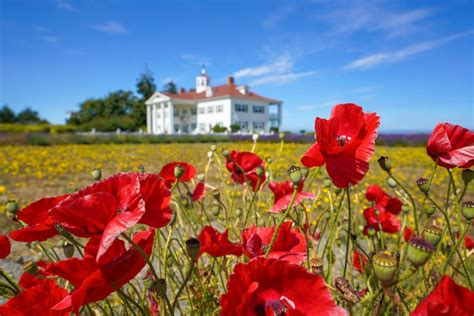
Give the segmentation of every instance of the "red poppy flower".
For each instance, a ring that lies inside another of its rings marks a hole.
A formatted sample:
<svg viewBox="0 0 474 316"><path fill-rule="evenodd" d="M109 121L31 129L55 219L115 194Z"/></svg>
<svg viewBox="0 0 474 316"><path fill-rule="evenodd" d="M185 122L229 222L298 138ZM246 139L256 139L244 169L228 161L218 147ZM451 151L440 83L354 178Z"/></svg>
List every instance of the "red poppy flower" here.
<svg viewBox="0 0 474 316"><path fill-rule="evenodd" d="M3 259L7 257L10 253L11 249L11 245L9 240L8 237L4 236L5 235L0 235L0 259Z"/></svg>
<svg viewBox="0 0 474 316"><path fill-rule="evenodd" d="M66 228L80 237L90 237L102 234L101 245L97 254L97 260L101 257L113 243L117 236L136 224L141 223L157 228L165 226L171 219L172 213L169 207L170 193L161 178L155 174L131 173L120 173L93 184L68 197L49 211L50 216Z"/></svg>
<svg viewBox="0 0 474 316"><path fill-rule="evenodd" d="M411 315L414 316L470 316L474 315L474 292L468 289L458 285L448 276L443 276L432 292L418 305Z"/></svg>
<svg viewBox="0 0 474 316"><path fill-rule="evenodd" d="M322 166L326 163L326 169L334 184L340 188L345 188L350 184L354 185L360 182L369 169L369 161L375 149L375 140L377 136L380 117L375 113L364 113L362 107L354 104L339 104L333 108L329 119L316 118L315 124L316 140L315 144L305 153L301 160L302 164L308 167Z"/></svg>
<svg viewBox="0 0 474 316"><path fill-rule="evenodd" d="M363 271L363 265L367 264L368 263L368 259L365 255L361 254L356 250L354 250L353 253L353 265L356 270L360 273L364 272Z"/></svg>
<svg viewBox="0 0 474 316"><path fill-rule="evenodd" d="M203 182L199 182L192 193L191 200L194 202L199 200L204 197L205 193L205 183Z"/></svg>
<svg viewBox="0 0 474 316"><path fill-rule="evenodd" d="M305 238L298 230L291 230L292 223L288 221L282 224L279 230L271 251L268 258L274 258L289 261L295 264L301 264L306 258L307 250L307 246ZM270 244L276 225L272 227L257 227L253 224L250 228L246 229L242 233L242 247L245 255L250 258L261 256L265 254L265 250Z"/></svg>
<svg viewBox="0 0 474 316"><path fill-rule="evenodd" d="M99 248L91 247L91 253L82 259L77 258L73 258L50 264L47 268L48 272L61 277L69 281L75 288L62 300L52 307L55 311L70 311L77 312L83 305L102 300L131 280L141 271L145 264L144 260L138 251L132 246L126 251L123 241L116 239L113 246L105 253L101 263L97 263L95 259L96 255L93 250ZM134 242L149 256L150 256L154 240L154 229L137 233L133 238Z"/></svg>
<svg viewBox="0 0 474 316"><path fill-rule="evenodd" d="M219 232L211 226L205 226L197 238L201 242L200 255L206 253L214 257L219 257L234 254L232 255L241 256L243 252L242 247L238 244L233 243L228 240L228 229L223 233Z"/></svg>
<svg viewBox="0 0 474 316"><path fill-rule="evenodd" d="M434 129L427 143L427 152L434 161L438 161L438 165L447 168L456 168L454 167L468 168L474 165L474 133L467 129L460 126L447 123L439 123Z"/></svg>
<svg viewBox="0 0 474 316"><path fill-rule="evenodd" d="M17 219L27 224L25 227L12 231L9 235L13 240L23 242L44 241L58 234L57 230L54 227L55 220L49 216L48 211L70 195L62 195L62 196L43 198L35 202L20 210L17 215Z"/></svg>
<svg viewBox="0 0 474 316"><path fill-rule="evenodd" d="M269 184L269 188L274 194L274 204L270 211L276 213L286 210L290 203L293 195L294 189L293 190L294 184L289 180L285 182L273 182ZM304 199L315 199L315 194L307 192L302 192L304 183L302 180L297 189L298 192L294 201L293 206L299 205Z"/></svg>
<svg viewBox="0 0 474 316"><path fill-rule="evenodd" d="M174 172L176 166L181 166L185 169L183 175L179 178L178 182L187 182L191 180L195 177L196 171L195 167L185 162L172 162L163 166L159 174L164 180L167 187L171 188L174 183L175 183L176 179Z"/></svg>
<svg viewBox="0 0 474 316"><path fill-rule="evenodd" d="M474 249L474 242L472 238L468 235L466 235L464 239L466 249L471 250L473 247Z"/></svg>
<svg viewBox="0 0 474 316"><path fill-rule="evenodd" d="M38 267L38 273L36 274L32 274L27 272L23 272L19 279L18 283L22 288L26 289L36 285L42 283L43 281L46 277L52 275L45 270L48 264L45 262L40 260L40 261L35 262Z"/></svg>
<svg viewBox="0 0 474 316"><path fill-rule="evenodd" d="M264 167L263 160L257 155L253 153L249 152L243 152L231 151L227 159L226 165L227 169L231 172L231 176L233 181L240 184L249 183L251 184L251 187L254 192L258 190L262 186L265 181L265 175L263 174L259 177L256 172L256 167Z"/></svg>
<svg viewBox="0 0 474 316"><path fill-rule="evenodd" d="M67 291L63 288L59 287L54 280L48 279L40 279L38 283L24 290L14 297L7 301L4 305L0 306L0 315L11 315L24 316L37 315L54 316L67 315L69 314L61 311L50 310L55 304L63 299L67 295Z"/></svg>
<svg viewBox="0 0 474 316"><path fill-rule="evenodd" d="M411 238L413 234L412 228L411 230L409 227L405 227L403 234L403 237L406 242L410 242L409 241Z"/></svg>
<svg viewBox="0 0 474 316"><path fill-rule="evenodd" d="M374 184L373 184L368 187L365 195L367 200L375 203L374 208L380 211L387 211L391 213L396 215L400 213L403 202L397 198L394 198L389 195L380 187Z"/></svg>
<svg viewBox="0 0 474 316"><path fill-rule="evenodd" d="M363 230L364 234L367 234L367 229L370 227L374 228L377 232L379 229L379 221L383 232L391 233L395 233L399 232L401 228L401 224L395 215L389 212L379 211L378 222L375 213L375 208L366 208L363 213L367 223Z"/></svg>
<svg viewBox="0 0 474 316"><path fill-rule="evenodd" d="M241 263L235 266L234 271L229 280L226 293L221 296L221 316L246 315L346 315L345 311L337 306L329 290L326 286L322 277L308 272L302 267L280 260L260 258L256 258L245 264Z"/></svg>

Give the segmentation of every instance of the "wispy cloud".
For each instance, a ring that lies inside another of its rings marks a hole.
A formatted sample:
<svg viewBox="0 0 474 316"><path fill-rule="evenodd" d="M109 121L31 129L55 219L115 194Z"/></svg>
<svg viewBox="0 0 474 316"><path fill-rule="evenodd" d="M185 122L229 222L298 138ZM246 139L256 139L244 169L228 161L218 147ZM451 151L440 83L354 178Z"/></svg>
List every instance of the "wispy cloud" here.
<svg viewBox="0 0 474 316"><path fill-rule="evenodd" d="M402 49L391 52L386 52L373 54L368 56L357 59L352 62L348 64L343 68L348 69L359 69L370 68L381 64L401 61L413 55L421 53L438 47L458 38L464 37L473 33L474 31L472 30L466 32L454 34L450 36L438 39L417 43Z"/></svg>
<svg viewBox="0 0 474 316"><path fill-rule="evenodd" d="M180 55L180 57L181 59L190 64L195 65L202 66L200 65L211 66L212 64L211 59L207 57L196 54L186 53L184 53Z"/></svg>
<svg viewBox="0 0 474 316"><path fill-rule="evenodd" d="M75 7L71 4L68 2L64 0L57 0L56 3L57 7L60 9L67 11L78 11L76 7Z"/></svg>
<svg viewBox="0 0 474 316"><path fill-rule="evenodd" d="M291 13L295 11L295 7L287 5L279 8L275 11L271 13L265 18L264 19L262 23L263 28L267 29L272 28L276 26L287 18Z"/></svg>
<svg viewBox="0 0 474 316"><path fill-rule="evenodd" d="M287 72L292 69L294 65L293 61L288 54L283 54L285 55L280 56L274 61L270 63L258 66L252 67L247 67L237 71L234 73L234 77L238 78L249 77L255 77L265 75L272 73L283 73Z"/></svg>
<svg viewBox="0 0 474 316"><path fill-rule="evenodd" d="M276 85L280 85L289 83L297 80L302 78L312 76L317 74L317 71L308 71L304 72L295 72L265 76L252 80L250 83L251 86L257 86L271 84Z"/></svg>
<svg viewBox="0 0 474 316"><path fill-rule="evenodd" d="M119 22L115 21L110 21L105 23L91 26L94 29L105 33L114 34L127 34L128 30Z"/></svg>
<svg viewBox="0 0 474 316"><path fill-rule="evenodd" d="M41 36L38 38L42 41L49 43L55 43L59 41L59 38L55 36L49 35L43 35L45 36Z"/></svg>

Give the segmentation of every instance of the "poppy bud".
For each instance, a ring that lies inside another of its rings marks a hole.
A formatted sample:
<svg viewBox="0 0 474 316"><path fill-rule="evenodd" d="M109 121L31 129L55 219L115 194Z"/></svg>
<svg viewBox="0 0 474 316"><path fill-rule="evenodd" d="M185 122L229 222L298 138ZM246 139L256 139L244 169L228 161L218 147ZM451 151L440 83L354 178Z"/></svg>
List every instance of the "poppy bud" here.
<svg viewBox="0 0 474 316"><path fill-rule="evenodd" d="M215 152L217 148L217 146L213 144L213 145L210 146L210 150L213 152Z"/></svg>
<svg viewBox="0 0 474 316"><path fill-rule="evenodd" d="M360 302L360 298L358 294L353 288L350 284L348 280L342 277L337 277L335 280L334 285L339 295L345 299L346 300L352 303L357 304Z"/></svg>
<svg viewBox="0 0 474 316"><path fill-rule="evenodd" d="M295 185L299 185L301 181L303 176L301 170L301 168L296 166L291 166L287 171L290 179L293 184Z"/></svg>
<svg viewBox="0 0 474 316"><path fill-rule="evenodd" d="M217 189L213 189L215 190L212 190L211 194L215 200L216 199L218 201L220 201L220 191Z"/></svg>
<svg viewBox="0 0 474 316"><path fill-rule="evenodd" d="M313 273L318 275L322 275L323 271L323 261L319 258L312 258L310 261L310 263L311 269Z"/></svg>
<svg viewBox="0 0 474 316"><path fill-rule="evenodd" d="M402 211L404 214L408 214L410 210L410 207L408 205L404 204L403 206L402 204Z"/></svg>
<svg viewBox="0 0 474 316"><path fill-rule="evenodd" d="M73 257L74 253L74 247L71 243L67 242L66 241L63 245L62 250L63 248L63 253L65 257L65 258L69 258Z"/></svg>
<svg viewBox="0 0 474 316"><path fill-rule="evenodd" d="M194 260L198 257L200 250L201 245L199 240L195 238L191 238L186 241L186 250L189 257L193 260Z"/></svg>
<svg viewBox="0 0 474 316"><path fill-rule="evenodd" d="M205 180L205 174L201 174L203 173L199 174L196 176L196 177L199 182L204 182Z"/></svg>
<svg viewBox="0 0 474 316"><path fill-rule="evenodd" d="M335 194L338 195L342 192L342 189L341 188L337 188L337 186L334 190Z"/></svg>
<svg viewBox="0 0 474 316"><path fill-rule="evenodd" d="M380 251L372 257L373 266L374 272L376 276L381 282L386 284L391 282L394 278L396 274L398 267L398 263L396 257L390 252L386 250Z"/></svg>
<svg viewBox="0 0 474 316"><path fill-rule="evenodd" d="M179 165L179 164L174 167L174 175L176 179L180 179L184 174L185 171L185 167L183 165Z"/></svg>
<svg viewBox="0 0 474 316"><path fill-rule="evenodd" d="M474 171L469 169L464 169L462 172L462 178L465 183L466 184L470 182L474 179Z"/></svg>
<svg viewBox="0 0 474 316"><path fill-rule="evenodd" d="M143 165L139 165L141 166L138 166L138 172L141 173L145 173L145 169Z"/></svg>
<svg viewBox="0 0 474 316"><path fill-rule="evenodd" d="M435 213L436 209L435 205L434 205L431 203L427 203L425 207L425 211L427 215L428 216L430 217L431 216Z"/></svg>
<svg viewBox="0 0 474 316"><path fill-rule="evenodd" d="M473 219L474 219L474 204L472 201L468 201L461 204L461 210L464 217L469 221Z"/></svg>
<svg viewBox="0 0 474 316"><path fill-rule="evenodd" d="M280 140L283 140L285 137L285 133L281 132L280 131L279 136Z"/></svg>
<svg viewBox="0 0 474 316"><path fill-rule="evenodd" d="M238 208L234 211L236 212L236 216L239 217L242 215L242 209L240 208Z"/></svg>
<svg viewBox="0 0 474 316"><path fill-rule="evenodd" d="M181 202L184 208L188 209L192 204L191 201L190 197L186 196L182 196L181 198Z"/></svg>
<svg viewBox="0 0 474 316"><path fill-rule="evenodd" d="M271 164L273 160L272 159L271 157L266 157L266 162L269 164Z"/></svg>
<svg viewBox="0 0 474 316"><path fill-rule="evenodd" d="M416 182L417 185L420 191L426 195L428 194L429 190L429 180L425 178L419 178Z"/></svg>
<svg viewBox="0 0 474 316"><path fill-rule="evenodd" d="M7 217L11 220L16 220L16 214L17 214L19 210L19 206L17 202L14 200L10 200L5 203L5 212Z"/></svg>
<svg viewBox="0 0 474 316"><path fill-rule="evenodd" d="M213 204L211 207L211 211L212 215L214 215L216 217L220 214L220 210L221 210L220 206L217 204Z"/></svg>
<svg viewBox="0 0 474 316"><path fill-rule="evenodd" d="M255 170L256 174L259 178L263 176L262 175L264 174L264 168L261 166L257 166Z"/></svg>
<svg viewBox="0 0 474 316"><path fill-rule="evenodd" d="M328 178L324 178L326 179L323 179L323 185L327 188L328 188L332 185L332 181Z"/></svg>
<svg viewBox="0 0 474 316"><path fill-rule="evenodd" d="M224 157L228 157L230 154L228 150L226 149L222 149L222 154Z"/></svg>
<svg viewBox="0 0 474 316"><path fill-rule="evenodd" d="M253 134L252 135L252 139L255 143L259 138L259 134L255 133Z"/></svg>
<svg viewBox="0 0 474 316"><path fill-rule="evenodd" d="M407 257L411 264L416 268L425 264L428 260L431 254L434 250L433 245L422 238L412 237L409 242L407 253Z"/></svg>
<svg viewBox="0 0 474 316"><path fill-rule="evenodd" d="M442 231L439 227L432 225L430 225L426 227L423 234L424 239L435 247L436 247L441 239Z"/></svg>
<svg viewBox="0 0 474 316"><path fill-rule="evenodd" d="M374 237L376 233L375 229L373 227L369 227L367 230L367 233L369 237Z"/></svg>
<svg viewBox="0 0 474 316"><path fill-rule="evenodd" d="M150 277L148 277L143 280L144 287L149 290L152 288L154 280Z"/></svg>
<svg viewBox="0 0 474 316"><path fill-rule="evenodd" d="M23 266L24 273L25 272L33 275L37 275L39 271L38 269L38 265L33 261L27 261Z"/></svg>
<svg viewBox="0 0 474 316"><path fill-rule="evenodd" d="M385 156L382 156L377 160L379 165L385 172L389 173L391 172L391 168L392 166L390 158Z"/></svg>
<svg viewBox="0 0 474 316"><path fill-rule="evenodd" d="M393 178L389 177L386 179L386 183L387 183L389 187L394 188L398 187L397 186L397 184Z"/></svg>
<svg viewBox="0 0 474 316"><path fill-rule="evenodd" d="M208 151L207 155L208 159L211 159L213 157L214 153L213 151Z"/></svg>
<svg viewBox="0 0 474 316"><path fill-rule="evenodd" d="M166 279L160 278L152 283L149 289L153 292L159 297L165 297L167 289Z"/></svg>
<svg viewBox="0 0 474 316"><path fill-rule="evenodd" d="M306 167L301 167L301 171L304 178L305 178L307 177L309 173L309 169Z"/></svg>
<svg viewBox="0 0 474 316"><path fill-rule="evenodd" d="M97 181L98 181L102 178L102 174L101 169L94 169L91 173L93 179Z"/></svg>

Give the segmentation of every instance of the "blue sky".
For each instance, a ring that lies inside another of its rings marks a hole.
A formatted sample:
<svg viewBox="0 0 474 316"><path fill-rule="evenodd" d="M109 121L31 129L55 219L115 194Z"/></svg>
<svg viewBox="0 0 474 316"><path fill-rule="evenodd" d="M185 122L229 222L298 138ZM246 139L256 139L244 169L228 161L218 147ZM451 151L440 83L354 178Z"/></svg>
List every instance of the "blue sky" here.
<svg viewBox="0 0 474 316"><path fill-rule="evenodd" d="M67 111L76 110L80 102L90 97L100 97L116 89L135 90L136 79L146 65L153 72L158 88L171 79L187 89L193 86L195 78L204 62L214 84L223 83L228 75L235 75L237 83L248 83L255 92L284 101L283 128L297 131L301 129L312 130L315 116L328 117L332 104L354 102L371 111L377 111L382 117L381 131L430 131L438 121L448 121L474 129L473 82L473 48L474 32L473 1L203 1L140 1L60 0L40 1L2 0L0 4L1 49L0 82L0 104L8 104L17 111L29 105L53 123L63 123Z"/></svg>

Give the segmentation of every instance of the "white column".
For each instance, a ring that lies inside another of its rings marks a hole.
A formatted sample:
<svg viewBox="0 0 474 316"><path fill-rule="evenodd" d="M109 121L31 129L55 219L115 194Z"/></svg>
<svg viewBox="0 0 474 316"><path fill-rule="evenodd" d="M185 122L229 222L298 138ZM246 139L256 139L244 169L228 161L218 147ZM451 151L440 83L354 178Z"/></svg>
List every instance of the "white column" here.
<svg viewBox="0 0 474 316"><path fill-rule="evenodd" d="M282 104L280 102L278 105L278 128L279 132L281 132L282 118L282 107L281 109Z"/></svg>
<svg viewBox="0 0 474 316"><path fill-rule="evenodd" d="M161 103L160 106L161 127L161 132L164 133L165 133L165 103Z"/></svg>
<svg viewBox="0 0 474 316"><path fill-rule="evenodd" d="M151 109L150 105L146 105L146 115L147 129L147 133L150 134L152 133L151 120Z"/></svg>
<svg viewBox="0 0 474 316"><path fill-rule="evenodd" d="M169 119L170 133L170 134L174 134L175 133L174 128L174 108L171 102L168 102Z"/></svg>

